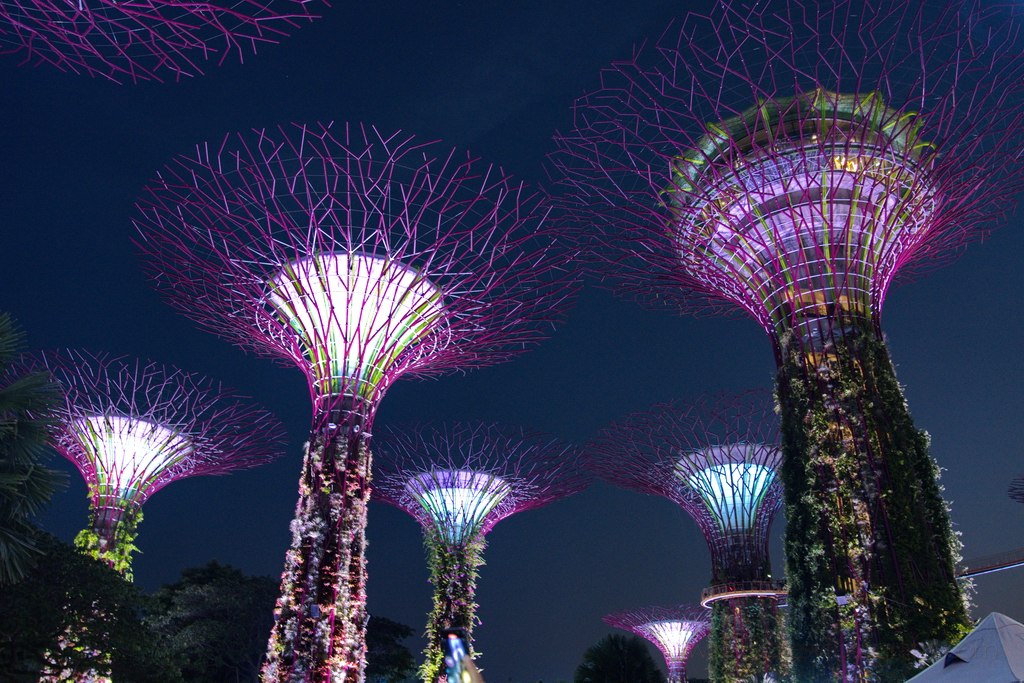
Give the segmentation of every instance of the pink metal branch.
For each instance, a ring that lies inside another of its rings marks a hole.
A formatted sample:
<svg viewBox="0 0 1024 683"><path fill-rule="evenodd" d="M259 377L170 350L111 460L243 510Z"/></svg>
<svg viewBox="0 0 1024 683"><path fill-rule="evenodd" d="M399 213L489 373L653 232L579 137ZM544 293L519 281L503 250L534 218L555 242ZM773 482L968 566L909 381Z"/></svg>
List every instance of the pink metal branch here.
<svg viewBox="0 0 1024 683"><path fill-rule="evenodd" d="M645 300L707 311L747 310L774 338L814 310L851 305L877 319L892 278L937 265L980 236L1012 207L1024 175L1014 152L1022 142L1024 66L1013 27L995 8L919 2L890 3L865 9L861 2L840 2L826 7L794 1L779 10L722 3L711 17L691 16L627 60L615 64L602 74L602 88L576 101L573 131L556 136L559 149L550 160L565 192L560 204L566 221L576 225L592 256L622 290Z"/></svg>
<svg viewBox="0 0 1024 683"><path fill-rule="evenodd" d="M426 528L436 528L443 538L466 540L463 527L472 511L455 509L462 502L424 494L433 491L462 489L468 492L476 488L489 504L486 509L478 506L480 514L470 522L469 536L486 535L499 521L518 512L539 507L582 490L589 484L589 476L580 466L578 448L557 439L513 428L481 423L453 423L433 427L427 426L390 430L378 438L375 453L375 496L407 512Z"/></svg>
<svg viewBox="0 0 1024 683"><path fill-rule="evenodd" d="M195 475L220 474L263 464L283 454L284 428L271 414L243 398L202 377L170 367L102 354L94 355L78 350L39 354L39 363L47 368L64 389L65 399L60 409L61 422L53 437L54 447L77 467L88 484L94 508L140 506L154 493L177 479ZM123 452L118 439L123 436L153 448L147 452Z"/></svg>
<svg viewBox="0 0 1024 683"><path fill-rule="evenodd" d="M220 2L185 2L181 0L134 0L127 2L108 0L5 0L0 5L0 53L18 54L24 63L47 64L62 70L108 79L116 82L173 79L202 74L203 62L213 61L221 65L233 52L240 61L262 43L276 43L302 22L314 19L311 0L243 0L228 4Z"/></svg>
<svg viewBox="0 0 1024 683"><path fill-rule="evenodd" d="M427 376L499 363L540 341L574 288L561 238L545 225L545 201L494 167L403 133L386 135L364 126L295 125L230 136L173 161L143 193L135 220L152 276L174 306L204 327L255 353L289 360L304 370L318 415L344 399L368 424L384 391L401 375Z"/></svg>

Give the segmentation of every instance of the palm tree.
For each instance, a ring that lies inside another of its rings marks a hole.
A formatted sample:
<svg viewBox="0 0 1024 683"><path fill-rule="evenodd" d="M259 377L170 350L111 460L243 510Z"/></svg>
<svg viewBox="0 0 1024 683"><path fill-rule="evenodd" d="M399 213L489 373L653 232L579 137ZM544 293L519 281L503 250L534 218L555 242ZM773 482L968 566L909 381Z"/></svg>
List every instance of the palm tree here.
<svg viewBox="0 0 1024 683"><path fill-rule="evenodd" d="M583 660L575 672L574 683L662 683L663 676L650 654L644 641L638 637L610 634L591 647L584 653Z"/></svg>
<svg viewBox="0 0 1024 683"><path fill-rule="evenodd" d="M16 361L24 337L8 314L0 313L0 584L14 583L24 577L40 552L36 544L36 527L30 522L63 483L63 475L42 465L48 437L48 430L54 419L53 409L60 397L60 390L47 373L19 371Z"/></svg>

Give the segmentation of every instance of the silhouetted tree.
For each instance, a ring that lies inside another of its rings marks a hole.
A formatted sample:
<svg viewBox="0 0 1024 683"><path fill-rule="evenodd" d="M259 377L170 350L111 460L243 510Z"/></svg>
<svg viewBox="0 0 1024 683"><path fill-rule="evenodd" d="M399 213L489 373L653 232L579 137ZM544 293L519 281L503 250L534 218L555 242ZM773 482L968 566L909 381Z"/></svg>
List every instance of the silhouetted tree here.
<svg viewBox="0 0 1024 683"><path fill-rule="evenodd" d="M140 616L143 600L136 588L107 566L81 554L52 536L39 532L35 540L42 554L36 568L19 583L0 587L0 676L5 683L37 682L44 671L63 680L73 679L75 674L108 675L120 683L177 683L183 679L156 636L142 622Z"/></svg>
<svg viewBox="0 0 1024 683"><path fill-rule="evenodd" d="M48 435L48 428L54 418L52 411L60 397L60 390L47 373L18 371L14 363L24 338L8 314L0 314L0 584L15 582L23 578L41 552L36 542L36 529L30 521L49 500L53 493L63 482L63 474L42 466Z"/></svg>
<svg viewBox="0 0 1024 683"><path fill-rule="evenodd" d="M383 617L373 616L369 620L367 632L367 659L366 678L369 683L401 683L412 678L416 671L416 664L413 654L402 642L414 634L413 628Z"/></svg>
<svg viewBox="0 0 1024 683"><path fill-rule="evenodd" d="M153 597L146 621L161 636L180 667L183 677L190 683L246 683L258 681L261 662L273 622L273 610L278 591L278 581L262 576L248 576L233 567L211 562L203 567L185 569L179 582L163 586Z"/></svg>
<svg viewBox="0 0 1024 683"><path fill-rule="evenodd" d="M575 671L574 683L662 683L663 675L650 655L645 642L636 636L627 636L610 634L586 650L581 663Z"/></svg>

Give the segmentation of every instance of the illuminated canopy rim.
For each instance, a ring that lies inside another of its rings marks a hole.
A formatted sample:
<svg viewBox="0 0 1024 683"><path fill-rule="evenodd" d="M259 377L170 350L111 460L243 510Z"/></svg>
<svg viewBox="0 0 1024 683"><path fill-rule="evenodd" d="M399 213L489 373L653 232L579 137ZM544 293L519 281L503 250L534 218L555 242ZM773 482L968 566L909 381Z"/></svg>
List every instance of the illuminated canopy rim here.
<svg viewBox="0 0 1024 683"><path fill-rule="evenodd" d="M778 492L770 499L767 509L762 510L762 506L773 486L778 489L777 469L781 461L780 449L760 444L739 443L726 446L715 446L684 455L675 463L675 475L697 493L724 533L741 533L755 529L761 514L774 515L780 503Z"/></svg>
<svg viewBox="0 0 1024 683"><path fill-rule="evenodd" d="M69 420L66 429L77 441L88 457L93 470L90 486L97 507L125 507L143 502L155 483L162 477L172 474L173 468L194 453L193 440L170 427L140 418L120 415L96 415Z"/></svg>
<svg viewBox="0 0 1024 683"><path fill-rule="evenodd" d="M356 395L372 401L393 376L401 371L402 359L411 360L417 353L442 347L451 340L444 334L445 312L441 290L418 271L394 259L358 252L326 252L291 261L271 277L266 301L283 323L297 333L313 372L316 387L321 395Z"/></svg>
<svg viewBox="0 0 1024 683"><path fill-rule="evenodd" d="M863 95L837 93L818 88L795 96L765 100L736 116L716 124L707 124L707 133L697 141L696 149L677 157L673 165L673 175L679 189L686 193L696 193L709 169L720 163L742 165L741 157L750 153L771 152L790 147L811 144L830 149L846 141L872 142L909 160L919 162L934 149L933 145L920 139L921 125L916 112L903 112L886 106L880 93L876 91Z"/></svg>
<svg viewBox="0 0 1024 683"><path fill-rule="evenodd" d="M406 485L406 489L418 502L447 542L458 545L465 543L481 530L488 514L512 492L512 486L497 475L467 470L436 470L412 476Z"/></svg>

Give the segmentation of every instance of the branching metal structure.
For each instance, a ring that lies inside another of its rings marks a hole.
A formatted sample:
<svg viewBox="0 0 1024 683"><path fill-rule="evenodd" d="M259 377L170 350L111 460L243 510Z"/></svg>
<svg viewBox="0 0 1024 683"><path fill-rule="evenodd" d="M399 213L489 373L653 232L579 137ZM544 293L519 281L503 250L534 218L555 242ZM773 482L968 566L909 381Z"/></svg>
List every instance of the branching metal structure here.
<svg viewBox="0 0 1024 683"><path fill-rule="evenodd" d="M711 17L690 16L681 26L670 28L656 45L603 72L601 89L577 101L574 130L560 137L552 161L565 189L564 212L592 242L591 252L626 292L693 310L745 310L769 333L778 363L788 527L787 554L795 672L800 681L910 674L912 639L954 640L969 623L953 573L957 549L925 436L913 426L879 329L883 300L895 277L948 258L1007 211L1022 183L1021 145L1024 68L1012 23L991 6L920 1L871 5L845 0L824 8L799 2L759 7L722 3Z"/></svg>
<svg viewBox="0 0 1024 683"><path fill-rule="evenodd" d="M92 524L75 540L79 548L131 578L131 555L142 506L154 493L174 481L194 475L221 474L263 464L283 454L284 430L273 415L202 377L170 367L119 357L67 351L39 354L38 363L49 370L65 391L59 422L51 438L54 448L77 467L88 484Z"/></svg>
<svg viewBox="0 0 1024 683"><path fill-rule="evenodd" d="M499 521L518 512L533 509L582 490L589 481L580 466L577 447L556 439L498 425L474 423L455 423L433 427L428 426L389 432L376 446L375 496L409 513L421 524L434 588L434 606L426 627L427 645L421 679L434 683L444 674L442 631L449 626L465 628L471 648L473 626L477 623L475 593L478 568L482 565L487 534Z"/></svg>
<svg viewBox="0 0 1024 683"><path fill-rule="evenodd" d="M770 672L779 673L783 665L783 642L776 602L785 592L782 582L772 579L768 548L769 530L782 502L782 489L777 473L781 461L777 421L769 392L750 392L737 397L711 396L689 405L665 404L632 416L604 430L590 446L592 470L613 484L646 493L664 496L681 507L697 523L708 544L712 560L712 583L702 594L702 606L712 608L710 672L713 680L744 680Z"/></svg>
<svg viewBox="0 0 1024 683"><path fill-rule="evenodd" d="M234 52L240 60L262 43L274 43L302 22L315 18L308 12L316 4L306 0L246 0L186 2L182 0L140 0L133 2L117 2L113 0L1 0L0 5L0 52L18 55L24 63L47 64L62 70L108 79L117 82L174 79L202 74L203 62L215 60L221 64Z"/></svg>
<svg viewBox="0 0 1024 683"><path fill-rule="evenodd" d="M627 611L605 616L603 620L611 626L628 631L646 639L656 645L663 655L668 669L667 683L686 683L686 662L692 650L708 632L710 627L710 612L704 607L685 605L675 607L651 607Z"/></svg>
<svg viewBox="0 0 1024 683"><path fill-rule="evenodd" d="M300 494L263 681L353 682L361 680L365 659L365 523L370 490L370 431L376 408L389 386L402 375L427 376L501 362L539 341L573 287L558 237L547 228L545 201L495 168L404 134L383 135L371 127L318 125L289 126L234 135L170 163L139 201L136 221L153 275L174 306L206 328L250 350L295 364L305 373L313 405L313 424L299 485Z"/></svg>

